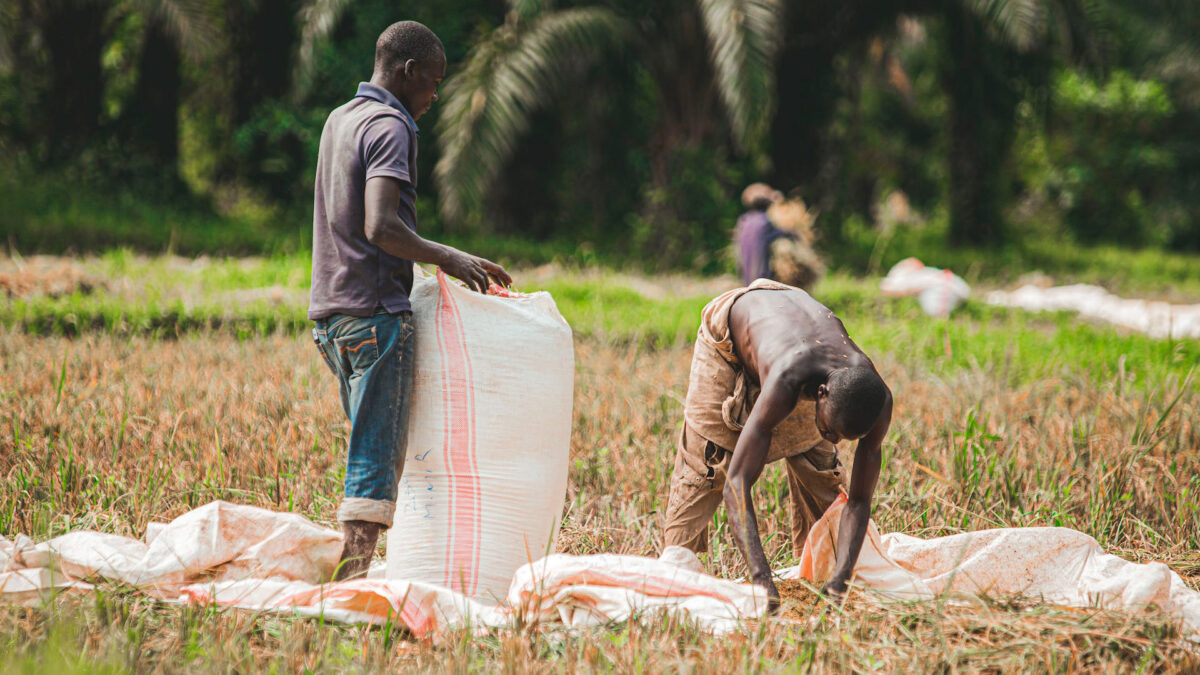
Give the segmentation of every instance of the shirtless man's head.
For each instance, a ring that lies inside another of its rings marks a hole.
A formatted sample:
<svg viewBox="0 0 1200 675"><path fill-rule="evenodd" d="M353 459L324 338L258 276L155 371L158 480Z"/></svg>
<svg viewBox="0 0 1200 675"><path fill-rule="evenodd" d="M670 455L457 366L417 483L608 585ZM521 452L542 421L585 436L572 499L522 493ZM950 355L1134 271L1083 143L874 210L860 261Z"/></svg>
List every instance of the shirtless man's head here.
<svg viewBox="0 0 1200 675"><path fill-rule="evenodd" d="M842 440L856 440L862 438L873 428L890 396L887 386L873 368L862 367L836 369L829 374L827 381L818 387L815 402L816 425L823 438L832 443L837 443Z"/></svg>

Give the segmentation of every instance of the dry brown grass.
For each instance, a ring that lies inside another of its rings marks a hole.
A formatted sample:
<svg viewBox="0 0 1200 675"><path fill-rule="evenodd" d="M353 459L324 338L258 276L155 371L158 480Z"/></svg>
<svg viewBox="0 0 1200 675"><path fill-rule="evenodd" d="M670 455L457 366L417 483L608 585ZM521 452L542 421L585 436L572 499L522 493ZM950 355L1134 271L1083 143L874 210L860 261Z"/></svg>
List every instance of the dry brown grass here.
<svg viewBox="0 0 1200 675"><path fill-rule="evenodd" d="M746 633L714 640L677 619L663 618L574 635L504 631L478 641L459 636L441 648L411 643L401 629L329 626L308 620L165 606L111 587L83 600L59 599L53 608L0 611L0 664L78 669L98 667L205 671L431 669L533 672L574 669L731 671L757 669L1007 671L1195 671L1200 661L1160 616L1033 606L999 597L970 606L888 603L854 593L846 606L792 612L748 628ZM224 334L196 335L173 341L91 335L72 340L0 332L0 535L24 532L39 538L81 527L138 536L151 520L165 520L216 498L299 512L330 525L340 490L345 429L332 381L305 335L240 341ZM986 365L932 377L900 355L877 360L899 402L874 514L881 529L927 536L988 527L1060 524L1084 530L1127 558L1165 560L1196 587L1199 579L1200 408L1195 385L1172 375L1158 382L1094 381L1085 373L1008 388ZM688 347L658 350L585 341L577 346L578 369L570 487L560 551L655 554L690 355ZM768 554L780 565L792 562L786 530L786 479L772 466L756 489ZM745 572L719 513L707 565L712 573L732 577Z"/></svg>
<svg viewBox="0 0 1200 675"><path fill-rule="evenodd" d="M91 293L95 288L106 286L106 280L75 259L56 256L34 256L27 258L0 257L0 293L10 298L25 298L42 295L56 297L77 293Z"/></svg>

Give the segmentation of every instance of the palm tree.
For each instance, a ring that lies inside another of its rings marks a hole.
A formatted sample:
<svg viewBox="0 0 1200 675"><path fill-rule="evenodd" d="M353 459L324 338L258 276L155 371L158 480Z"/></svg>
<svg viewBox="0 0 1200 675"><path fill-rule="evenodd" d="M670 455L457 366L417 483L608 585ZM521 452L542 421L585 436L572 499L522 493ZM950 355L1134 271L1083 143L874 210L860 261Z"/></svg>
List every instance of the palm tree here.
<svg viewBox="0 0 1200 675"><path fill-rule="evenodd" d="M1005 164L1014 135L1016 106L1026 95L1044 99L1053 60L1093 61L1100 46L1094 26L1097 9L1095 0L849 0L840 3L790 2L777 74L779 113L772 130L776 178L783 185L812 185L817 191L815 202L834 209L838 191L854 195L853 210L865 209L872 198L871 186L847 186L837 160L845 151L827 139L839 99L855 97L856 84L843 85L838 81L836 61L887 35L901 15L935 19L940 85L947 95L946 154L952 242L958 244L992 243L1003 239L1002 205L1007 196Z"/></svg>
<svg viewBox="0 0 1200 675"><path fill-rule="evenodd" d="M949 170L950 243L958 245L998 244L1006 238L1001 205L1008 195L1006 162L1014 135L1016 107L1024 97L1039 103L1047 102L1054 66L1065 63L1087 67L1098 67L1107 51L1106 10L1099 0L960 0L961 4L952 5L947 12L947 61L941 77L949 96Z"/></svg>
<svg viewBox="0 0 1200 675"><path fill-rule="evenodd" d="M53 159L77 156L79 149L97 136L104 123L103 103L106 89L103 64L104 51L113 37L113 30L127 14L135 13L144 18L135 98L130 102L140 110L125 112L139 119L130 125L171 158L175 157L180 55L198 55L207 45L213 33L205 0L44 0L40 2L0 0L0 12L5 28L0 28L0 50L11 56L8 66L24 85L22 89L31 99L37 122L30 135Z"/></svg>
<svg viewBox="0 0 1200 675"><path fill-rule="evenodd" d="M179 151L179 108L181 103L182 67L184 57L199 58L212 43L215 32L211 13L203 0L130 0L122 10L143 14L145 27L138 61L137 80L131 99L124 106L121 122L124 134L133 142L136 149L164 168L169 178L177 177L175 169Z"/></svg>
<svg viewBox="0 0 1200 675"><path fill-rule="evenodd" d="M442 214L453 223L481 209L505 165L528 130L531 116L574 86L577 95L584 66L622 51L631 53L649 71L660 94L662 109L649 147L652 183L659 187L667 182L667 161L677 148L709 139L720 127L713 121L722 116L736 145L746 153L762 152L772 105L772 60L778 37L779 0L676 0L619 8L596 6L554 9L550 0L510 0L507 20L473 48L463 66L445 85L445 104L437 130L442 152L435 170Z"/></svg>
<svg viewBox="0 0 1200 675"><path fill-rule="evenodd" d="M1063 57L1079 59L1094 54L1097 44L1090 36L1089 22L1097 10L1092 0L963 0L947 4L942 12L945 22L945 59L940 77L949 96L948 144L950 243L957 245L979 245L1000 243L1004 240L1003 203L1008 196L1006 163L1014 136L1016 107L1028 93L1044 98L1055 58Z"/></svg>

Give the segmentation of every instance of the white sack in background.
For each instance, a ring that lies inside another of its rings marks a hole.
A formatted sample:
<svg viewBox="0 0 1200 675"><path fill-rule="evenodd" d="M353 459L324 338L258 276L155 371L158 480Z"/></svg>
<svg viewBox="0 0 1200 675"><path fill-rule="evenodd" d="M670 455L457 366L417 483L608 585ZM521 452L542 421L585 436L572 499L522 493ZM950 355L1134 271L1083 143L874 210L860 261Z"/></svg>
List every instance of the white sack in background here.
<svg viewBox="0 0 1200 675"><path fill-rule="evenodd" d="M1164 302L1120 298L1097 286L1081 284L1044 288L1033 285L1025 285L1014 291L994 291L987 294L986 302L993 305L1021 308L1032 311L1075 311L1086 317L1101 320L1138 331L1159 338L1200 338L1200 304L1188 305L1174 305Z"/></svg>
<svg viewBox="0 0 1200 675"><path fill-rule="evenodd" d="M574 356L571 330L547 292L504 297L479 295L447 280L440 271L436 279L417 272L411 296L416 334L416 366L405 470L399 484L395 519L387 540L387 576L446 587L472 598L495 602L504 597L516 569L553 551L566 491L573 400Z"/></svg>
<svg viewBox="0 0 1200 675"><path fill-rule="evenodd" d="M907 258L894 265L880 284L880 288L885 294L895 297L916 295L923 311L932 317L945 318L970 296L970 287L963 279L948 270L926 266L916 258Z"/></svg>

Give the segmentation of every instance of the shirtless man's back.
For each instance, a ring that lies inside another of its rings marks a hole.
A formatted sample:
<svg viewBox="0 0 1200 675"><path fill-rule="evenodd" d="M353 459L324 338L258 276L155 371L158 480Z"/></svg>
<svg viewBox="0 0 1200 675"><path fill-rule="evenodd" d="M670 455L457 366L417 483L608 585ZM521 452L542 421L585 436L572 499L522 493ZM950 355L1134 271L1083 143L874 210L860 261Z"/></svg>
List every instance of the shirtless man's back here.
<svg viewBox="0 0 1200 675"><path fill-rule="evenodd" d="M757 281L755 286L725 294L706 307L692 370L707 367L712 358L701 358L716 336L732 343L732 356L724 357L738 376L747 379L747 386L760 391L738 433L723 442L735 439L728 462L722 495L733 536L748 565L754 582L767 588L772 600L779 599L759 535L751 490L767 462L774 432L802 401L813 401L812 423L820 437L829 443L860 438L848 490L848 502L843 512L835 570L824 591L842 594L859 554L869 518L871 499L880 468L880 446L891 422L892 396L868 358L849 337L840 319L802 290ZM679 453L687 452L687 440L692 431L687 422ZM692 388L721 378L692 378ZM685 409L685 419L699 419L699 411ZM704 398L689 391L688 406ZM667 531L671 533L672 510L669 506ZM802 541L805 533L794 533L794 541ZM681 472L681 459L677 455L676 474ZM823 508L830 502L827 496L819 500ZM792 481L792 490L804 486Z"/></svg>

